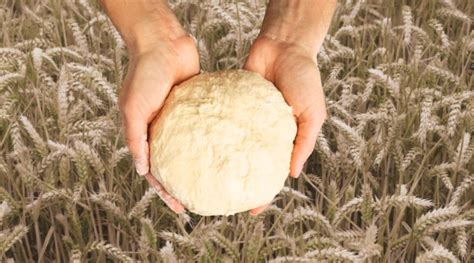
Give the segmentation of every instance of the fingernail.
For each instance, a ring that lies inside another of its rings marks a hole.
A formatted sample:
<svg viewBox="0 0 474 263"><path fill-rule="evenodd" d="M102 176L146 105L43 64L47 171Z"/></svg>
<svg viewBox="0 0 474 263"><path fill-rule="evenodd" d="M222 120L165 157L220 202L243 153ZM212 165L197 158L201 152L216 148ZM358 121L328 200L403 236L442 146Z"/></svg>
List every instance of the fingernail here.
<svg viewBox="0 0 474 263"><path fill-rule="evenodd" d="M250 215L253 216L257 216L262 213L265 209L269 207L270 204L267 204L263 205L257 208L250 211L249 212Z"/></svg>
<svg viewBox="0 0 474 263"><path fill-rule="evenodd" d="M300 174L301 176L302 169L299 169L296 175L295 174L295 178L299 178Z"/></svg>
<svg viewBox="0 0 474 263"><path fill-rule="evenodd" d="M296 173L292 176L295 178L298 178L300 175L302 171L302 168L304 168L300 165L298 165L296 169Z"/></svg>
<svg viewBox="0 0 474 263"><path fill-rule="evenodd" d="M140 151L134 161L137 173L142 176L148 173L149 169L148 161L147 159L148 153L147 155L148 149L147 136L145 133L140 139L140 145L139 147Z"/></svg>
<svg viewBox="0 0 474 263"><path fill-rule="evenodd" d="M255 217L259 215L262 211L251 211L250 210L249 215Z"/></svg>
<svg viewBox="0 0 474 263"><path fill-rule="evenodd" d="M143 159L139 158L137 158L136 160L135 158L135 162L136 172L141 176L143 176L148 172L148 168L146 164L145 164Z"/></svg>

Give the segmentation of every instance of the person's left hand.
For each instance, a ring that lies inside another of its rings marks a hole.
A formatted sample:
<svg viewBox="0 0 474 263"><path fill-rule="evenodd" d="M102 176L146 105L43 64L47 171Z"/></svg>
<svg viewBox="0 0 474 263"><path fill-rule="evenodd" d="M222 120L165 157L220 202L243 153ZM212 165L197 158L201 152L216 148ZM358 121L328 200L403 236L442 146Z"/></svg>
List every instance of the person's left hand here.
<svg viewBox="0 0 474 263"><path fill-rule="evenodd" d="M244 69L258 73L271 82L280 90L287 103L292 107L297 123L297 132L291 159L290 170L290 176L297 178L302 170L305 162L313 151L318 134L327 115L326 108L319 69L317 65L316 56L310 49L304 46L289 42L273 40L264 36L259 36L255 41L250 50L249 55L244 66ZM270 204L267 204L249 211L251 215L256 215L262 212Z"/></svg>

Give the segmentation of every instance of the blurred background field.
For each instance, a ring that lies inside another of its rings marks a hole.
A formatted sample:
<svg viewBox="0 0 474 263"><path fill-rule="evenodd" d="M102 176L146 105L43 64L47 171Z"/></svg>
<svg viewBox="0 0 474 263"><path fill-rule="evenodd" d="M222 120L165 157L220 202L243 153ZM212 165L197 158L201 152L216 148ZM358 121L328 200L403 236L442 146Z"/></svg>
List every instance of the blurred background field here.
<svg viewBox="0 0 474 263"><path fill-rule="evenodd" d="M318 56L329 114L304 173L299 179L290 179L271 207L256 218L244 213L227 217L201 217L193 214L175 215L161 201L143 178L136 175L124 141L117 106L117 91L127 66L126 48L115 30L96 2L47 0L0 0L0 262L83 262L87 261L202 262L316 262L324 261L415 262L472 262L474 162L474 88L473 69L474 33L472 29L474 1L456 0L391 1L387 0L340 0L330 31ZM171 6L185 27L197 39L202 71L237 68L243 64L250 45L258 33L265 10L265 1L172 1Z"/></svg>

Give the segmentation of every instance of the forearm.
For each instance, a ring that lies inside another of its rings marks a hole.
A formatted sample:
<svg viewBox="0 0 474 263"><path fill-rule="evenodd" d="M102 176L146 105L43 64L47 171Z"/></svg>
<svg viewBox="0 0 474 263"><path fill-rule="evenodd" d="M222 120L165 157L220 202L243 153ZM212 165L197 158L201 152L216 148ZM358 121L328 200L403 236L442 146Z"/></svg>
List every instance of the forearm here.
<svg viewBox="0 0 474 263"><path fill-rule="evenodd" d="M173 40L186 34L186 33L173 13L168 6L166 0L155 0L151 1L139 0L99 0L113 23L120 33L126 44L130 52L135 53L145 52L158 42L156 41L165 40Z"/></svg>
<svg viewBox="0 0 474 263"><path fill-rule="evenodd" d="M292 43L296 43L310 49L313 52L317 53L323 42L329 28L330 24L336 5L337 0L270 0L267 9L260 33L260 35L274 40Z"/></svg>

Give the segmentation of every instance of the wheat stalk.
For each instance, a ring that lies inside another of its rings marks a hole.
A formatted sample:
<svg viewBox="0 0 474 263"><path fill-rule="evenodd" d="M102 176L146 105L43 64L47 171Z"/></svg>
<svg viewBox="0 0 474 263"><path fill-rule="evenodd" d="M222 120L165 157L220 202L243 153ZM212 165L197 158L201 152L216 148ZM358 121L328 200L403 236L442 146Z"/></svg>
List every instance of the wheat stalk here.
<svg viewBox="0 0 474 263"><path fill-rule="evenodd" d="M60 189L58 190L54 190L47 192L43 194L38 198L32 202L26 205L25 208L28 212L28 210L32 210L42 203L50 203L54 201L58 201L63 198L70 199L72 199L72 194L70 190L68 189Z"/></svg>
<svg viewBox="0 0 474 263"><path fill-rule="evenodd" d="M362 152L364 148L365 144L364 140L363 139L354 129L344 122L338 118L333 116L330 120L335 126L343 132L345 136L349 139L350 143L350 151L351 155L354 160L355 164L359 167L363 166L362 165Z"/></svg>
<svg viewBox="0 0 474 263"><path fill-rule="evenodd" d="M240 254L238 250L233 243L233 242L228 239L223 235L217 231L213 231L209 233L210 238L217 244L221 247L224 248L234 261L238 261L240 257Z"/></svg>
<svg viewBox="0 0 474 263"><path fill-rule="evenodd" d="M248 261L252 261L257 259L259 250L262 245L262 241L264 237L263 235L264 233L264 226L263 222L259 221L255 226L252 232L250 237L245 244L244 250L243 251L245 255L245 260Z"/></svg>
<svg viewBox="0 0 474 263"><path fill-rule="evenodd" d="M441 8L436 11L436 14L442 17L444 17L456 19L461 21L469 25L470 24L472 23L472 18L460 11L456 9L448 8Z"/></svg>
<svg viewBox="0 0 474 263"><path fill-rule="evenodd" d="M457 219L452 219L454 220L449 220L438 223L433 225L426 229L425 234L428 235L432 235L435 233L447 230L455 229L460 228L464 228L470 226L474 224L474 221L469 220Z"/></svg>
<svg viewBox="0 0 474 263"><path fill-rule="evenodd" d="M437 243L427 239L428 243L434 243L432 250L429 251L417 257L415 262L417 263L435 261L442 260L440 261L447 260L450 262L460 262L450 251L441 245L437 244Z"/></svg>
<svg viewBox="0 0 474 263"><path fill-rule="evenodd" d="M2 226L5 218L12 212L12 209L7 201L4 200L0 205L0 226Z"/></svg>
<svg viewBox="0 0 474 263"><path fill-rule="evenodd" d="M132 217L140 218L144 217L145 212L148 207L153 199L157 196L156 191L153 187L150 187L145 193L142 197L134 206L130 211L128 214L128 218L134 218Z"/></svg>
<svg viewBox="0 0 474 263"><path fill-rule="evenodd" d="M417 196L401 195L394 195L390 196L384 200L378 200L374 203L376 208L382 208L382 210L384 205L388 207L392 206L400 208L404 206L411 206L417 208L428 208L433 206L433 202L430 200L425 199L416 197Z"/></svg>
<svg viewBox="0 0 474 263"><path fill-rule="evenodd" d="M90 247L90 251L95 250L100 251L115 258L116 259L125 262L137 262L133 258L129 257L126 253L119 248L103 241L96 241L92 243Z"/></svg>
<svg viewBox="0 0 474 263"><path fill-rule="evenodd" d="M354 253L345 249L341 248L327 248L325 249L317 250L313 250L306 253L305 252L305 257L315 259L320 259L339 260L348 260L352 262L359 262L361 261L359 257Z"/></svg>
<svg viewBox="0 0 474 263"><path fill-rule="evenodd" d="M411 8L408 6L403 6L402 9L402 14L403 20L404 26L403 24L404 36L404 42L406 45L410 45L411 43L411 37L413 25L413 19L411 11Z"/></svg>
<svg viewBox="0 0 474 263"><path fill-rule="evenodd" d="M67 115L68 111L67 94L68 89L66 84L69 78L69 74L67 69L66 67L62 67L60 72L59 79L57 83L57 100L58 118L58 122L60 126L63 130L67 125Z"/></svg>
<svg viewBox="0 0 474 263"><path fill-rule="evenodd" d="M335 233L334 236L337 240L343 241L350 240L358 240L364 237L366 233L360 230L347 230L345 231L340 231Z"/></svg>
<svg viewBox="0 0 474 263"><path fill-rule="evenodd" d="M167 241L166 240L166 245L161 248L159 252L160 256L164 263L171 263L178 262L177 257L175 253L172 245L171 242Z"/></svg>
<svg viewBox="0 0 474 263"><path fill-rule="evenodd" d="M69 28L72 32L72 34L74 38L75 43L78 45L82 52L87 53L89 52L89 50L86 36L82 33L82 31L77 23L77 22L72 19L67 20L67 24Z"/></svg>
<svg viewBox="0 0 474 263"><path fill-rule="evenodd" d="M467 230L466 227L461 227L457 229L456 230L456 244L457 250L459 254L462 258L465 258L467 256L468 240Z"/></svg>
<svg viewBox="0 0 474 263"><path fill-rule="evenodd" d="M139 245L140 247L141 255L143 258L147 258L150 251L155 249L157 244L157 238L156 234L154 230L152 221L148 218L141 218L140 221L142 225L140 239Z"/></svg>
<svg viewBox="0 0 474 263"><path fill-rule="evenodd" d="M380 83L385 87L387 87L390 94L395 97L399 97L400 93L400 84L396 82L393 78L385 74L382 70L378 69L368 69L369 74L374 78L374 80Z"/></svg>
<svg viewBox="0 0 474 263"><path fill-rule="evenodd" d="M190 237L181 235L173 232L165 231L161 231L158 235L162 238L168 241L172 241L178 244L183 248L190 248L196 251L199 251L199 246L195 241L195 240Z"/></svg>
<svg viewBox="0 0 474 263"><path fill-rule="evenodd" d="M314 237L305 241L305 246L307 249L319 249L331 247L339 247L341 246L340 243L332 238L324 237Z"/></svg>
<svg viewBox="0 0 474 263"><path fill-rule="evenodd" d="M47 152L46 145L45 141L44 141L28 119L25 116L21 115L19 119L23 125L23 126L32 140L36 148L41 154L43 157Z"/></svg>
<svg viewBox="0 0 474 263"><path fill-rule="evenodd" d="M50 153L44 158L42 159L40 164L38 166L38 173L40 174L44 172L47 168L57 161L63 156L67 153L64 152L59 150L60 151L55 151Z"/></svg>
<svg viewBox="0 0 474 263"><path fill-rule="evenodd" d="M81 263L82 261L82 253L81 251L77 249L74 249L71 251L70 258L69 262L72 263Z"/></svg>
<svg viewBox="0 0 474 263"><path fill-rule="evenodd" d="M105 168L103 162L100 157L98 153L87 144L79 140L74 140L74 144L76 151L80 152L82 155L90 164L96 171L99 175L104 174L105 170Z"/></svg>
<svg viewBox="0 0 474 263"><path fill-rule="evenodd" d="M318 212L308 207L298 207L298 208L294 210L292 214L286 214L283 220L284 225L288 225L296 223L305 220L311 220L317 223L321 226L323 231L327 233L332 234L334 231L332 226L325 216Z"/></svg>
<svg viewBox="0 0 474 263"><path fill-rule="evenodd" d="M342 221L344 216L347 214L351 213L360 209L363 199L359 197L356 197L349 201L344 204L336 213L334 219L333 224L337 226Z"/></svg>
<svg viewBox="0 0 474 263"><path fill-rule="evenodd" d="M453 206L451 207L439 208L432 211L426 213L417 219L413 227L413 232L418 234L423 232L429 227L435 224L440 222L454 217L458 215L459 209L458 207Z"/></svg>
<svg viewBox="0 0 474 263"><path fill-rule="evenodd" d="M295 198L296 199L303 201L308 201L310 198L303 193L299 192L298 190L292 189L288 187L284 186L281 191L281 194L287 195Z"/></svg>
<svg viewBox="0 0 474 263"><path fill-rule="evenodd" d="M100 205L108 211L115 215L116 216L121 219L124 217L124 214L122 210L116 205L112 202L104 198L97 194L94 194L90 196L91 201L92 201Z"/></svg>
<svg viewBox="0 0 474 263"><path fill-rule="evenodd" d="M2 200L2 202L6 202L11 208L16 209L18 205L15 199L11 196L10 192L6 190L6 189L1 186L0 187L0 200Z"/></svg>
<svg viewBox="0 0 474 263"><path fill-rule="evenodd" d="M433 97L431 93L426 93L421 104L420 119L419 129L418 129L417 133L416 133L421 144L424 144L426 141L427 132L428 132L431 126L431 117L433 101Z"/></svg>
<svg viewBox="0 0 474 263"><path fill-rule="evenodd" d="M411 150L405 155L401 165L401 170L404 171L408 168L408 167L413 161L417 156L421 154L420 149L416 148Z"/></svg>
<svg viewBox="0 0 474 263"><path fill-rule="evenodd" d="M439 77L439 78L450 82L455 85L459 85L460 80L459 79L459 78L450 71L445 69L442 69L432 65L428 65L426 68L427 73L431 74L434 76Z"/></svg>
<svg viewBox="0 0 474 263"><path fill-rule="evenodd" d="M449 203L449 206L453 207L459 204L460 201L463 194L470 188L474 185L474 175L467 175L469 176L465 176L463 180L459 186L457 187L452 196Z"/></svg>
<svg viewBox="0 0 474 263"><path fill-rule="evenodd" d="M441 40L442 46L445 49L449 49L451 45L451 44L448 37L444 31L442 24L436 19L431 19L429 22L429 24L436 32L439 36Z"/></svg>
<svg viewBox="0 0 474 263"><path fill-rule="evenodd" d="M5 231L0 232L0 255L4 255L4 253L10 249L13 245L19 241L27 234L28 230L29 230L27 226L19 225L18 225L9 231Z"/></svg>
<svg viewBox="0 0 474 263"><path fill-rule="evenodd" d="M471 134L466 132L463 137L461 141L459 143L456 149L455 158L456 158L455 161L459 161L461 166L465 164L465 162L469 161L470 157L472 154L472 152L469 152L469 146L470 142Z"/></svg>
<svg viewBox="0 0 474 263"><path fill-rule="evenodd" d="M361 192L362 198L361 207L362 217L362 221L367 222L372 218L373 214L373 209L374 203L372 190L369 184L364 184L362 187L362 194Z"/></svg>

